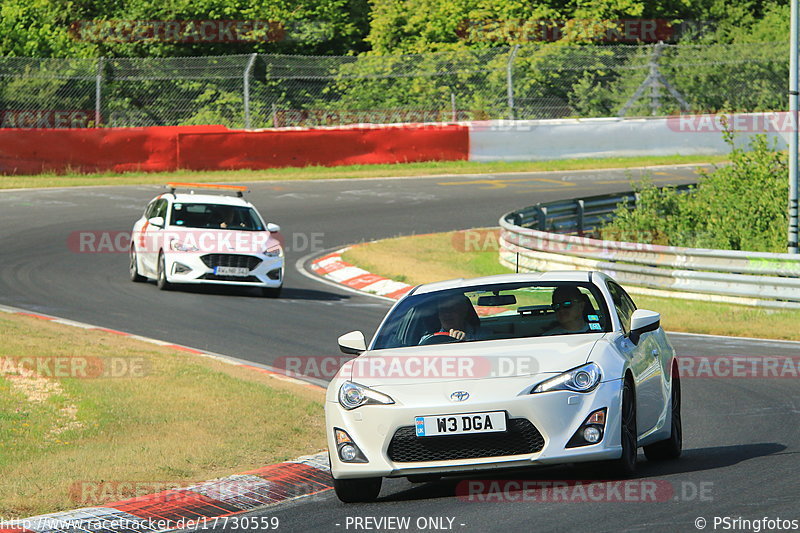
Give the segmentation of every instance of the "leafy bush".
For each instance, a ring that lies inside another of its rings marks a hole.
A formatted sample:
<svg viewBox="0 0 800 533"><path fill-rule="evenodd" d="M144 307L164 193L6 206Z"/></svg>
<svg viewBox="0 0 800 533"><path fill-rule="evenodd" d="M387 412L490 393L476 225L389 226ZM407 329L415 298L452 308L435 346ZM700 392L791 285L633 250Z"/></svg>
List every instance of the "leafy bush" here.
<svg viewBox="0 0 800 533"><path fill-rule="evenodd" d="M776 252L786 252L788 180L788 161L786 155L769 144L765 135L755 135L749 142L749 150L735 147L733 134L725 132L725 140L732 147L730 165L717 166L710 172L703 171L698 184L685 193L672 187L656 188L649 179L636 186L639 197L634 210L625 204L617 207L614 218L601 229L603 239L645 242L687 247Z"/></svg>

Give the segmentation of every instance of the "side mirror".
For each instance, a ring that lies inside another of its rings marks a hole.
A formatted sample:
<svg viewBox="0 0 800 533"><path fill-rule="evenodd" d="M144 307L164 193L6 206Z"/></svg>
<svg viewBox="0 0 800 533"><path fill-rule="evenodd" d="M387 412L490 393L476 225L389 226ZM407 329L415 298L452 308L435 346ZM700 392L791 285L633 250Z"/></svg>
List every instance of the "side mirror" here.
<svg viewBox="0 0 800 533"><path fill-rule="evenodd" d="M272 223L268 223L266 227L267 231L271 233L276 233L280 231L280 226L276 224Z"/></svg>
<svg viewBox="0 0 800 533"><path fill-rule="evenodd" d="M630 340L635 344L637 344L642 334L648 332L657 330L660 326L660 314L656 312L642 309L638 309L632 314L631 321L631 330L629 334Z"/></svg>
<svg viewBox="0 0 800 533"><path fill-rule="evenodd" d="M163 217L159 216L155 217L153 217L148 220L149 224L163 229L165 221Z"/></svg>
<svg viewBox="0 0 800 533"><path fill-rule="evenodd" d="M338 343L341 351L346 354L359 355L366 350L366 345L363 333L359 331L353 331L343 335L338 338Z"/></svg>

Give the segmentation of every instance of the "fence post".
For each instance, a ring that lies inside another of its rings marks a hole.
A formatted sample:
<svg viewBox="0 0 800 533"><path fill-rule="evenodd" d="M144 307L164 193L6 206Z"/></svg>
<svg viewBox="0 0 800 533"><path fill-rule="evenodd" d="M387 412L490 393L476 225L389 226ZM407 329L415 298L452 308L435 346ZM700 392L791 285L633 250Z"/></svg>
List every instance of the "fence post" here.
<svg viewBox="0 0 800 533"><path fill-rule="evenodd" d="M661 73L658 61L663 49L666 45L661 40L653 46L648 65L649 69L648 75L632 96L627 100L618 113L618 117L623 118L632 105L643 95L645 90L651 88L651 114L655 116L659 113L661 106L661 88L666 88L669 93L679 104L682 111L689 111L690 106L683 97L672 84L668 82Z"/></svg>
<svg viewBox="0 0 800 533"><path fill-rule="evenodd" d="M663 44L660 40L654 47L654 49L650 59L649 70L652 81L650 85L651 91L651 102L650 104L652 116L658 116L661 108L661 103L660 99L661 95L660 90L662 86L660 82L660 74L658 61Z"/></svg>
<svg viewBox="0 0 800 533"><path fill-rule="evenodd" d="M507 93L509 112L509 120L514 120L514 109L515 105L514 102L513 79L513 63L519 47L517 43L512 49L509 55L509 59L507 65Z"/></svg>
<svg viewBox="0 0 800 533"><path fill-rule="evenodd" d="M457 122L456 96L454 92L451 92L451 110L452 122Z"/></svg>
<svg viewBox="0 0 800 533"><path fill-rule="evenodd" d="M102 123L102 117L101 113L102 109L102 98L101 94L103 66L104 58L98 58L97 67L95 89L95 127L101 127Z"/></svg>
<svg viewBox="0 0 800 533"><path fill-rule="evenodd" d="M800 186L800 180L798 176L798 144L799 140L798 127L798 52L798 40L800 40L800 13L798 13L798 0L792 0L790 11L790 66L789 99L792 129L789 140L789 192L788 215L788 243L787 252L791 254L798 254L798 190Z"/></svg>
<svg viewBox="0 0 800 533"><path fill-rule="evenodd" d="M251 54L251 55L244 72L243 80L244 98L244 115L245 129L251 129L250 103L250 85L249 80L254 63L257 57L256 53Z"/></svg>

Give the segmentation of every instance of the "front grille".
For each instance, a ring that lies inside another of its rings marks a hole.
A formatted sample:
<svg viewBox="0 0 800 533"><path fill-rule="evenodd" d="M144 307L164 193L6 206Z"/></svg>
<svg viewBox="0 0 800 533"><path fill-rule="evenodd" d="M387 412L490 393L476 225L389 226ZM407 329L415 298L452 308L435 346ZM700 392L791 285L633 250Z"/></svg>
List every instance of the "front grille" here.
<svg viewBox="0 0 800 533"><path fill-rule="evenodd" d="M471 434L453 436L417 437L414 426L405 426L397 429L391 441L388 450L388 455L391 460L397 462L415 462L453 460L507 456L539 452L544 447L544 439L534 425L525 418L508 419L507 431L503 433Z"/></svg>
<svg viewBox="0 0 800 533"><path fill-rule="evenodd" d="M254 276L245 276L247 277L239 276L217 275L210 273L206 273L199 277L199 279L219 281L251 282L256 283L260 282L261 280Z"/></svg>
<svg viewBox="0 0 800 533"><path fill-rule="evenodd" d="M201 259L206 266L213 268L221 266L226 267L245 267L251 270L255 269L262 261L257 257L248 255L228 254L208 254L201 256Z"/></svg>

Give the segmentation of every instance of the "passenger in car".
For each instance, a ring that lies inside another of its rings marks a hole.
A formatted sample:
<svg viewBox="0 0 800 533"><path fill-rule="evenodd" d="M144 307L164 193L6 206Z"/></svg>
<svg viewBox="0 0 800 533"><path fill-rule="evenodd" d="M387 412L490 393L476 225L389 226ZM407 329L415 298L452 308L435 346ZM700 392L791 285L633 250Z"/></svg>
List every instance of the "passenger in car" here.
<svg viewBox="0 0 800 533"><path fill-rule="evenodd" d="M586 320L586 313L592 309L587 296L580 291L576 286L560 286L553 291L552 298L552 307L555 311L556 323L542 334L547 335L558 335L574 333L581 333L591 331L589 325Z"/></svg>

